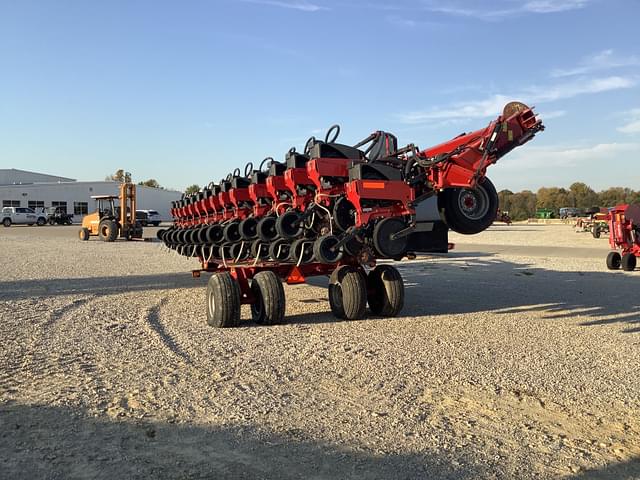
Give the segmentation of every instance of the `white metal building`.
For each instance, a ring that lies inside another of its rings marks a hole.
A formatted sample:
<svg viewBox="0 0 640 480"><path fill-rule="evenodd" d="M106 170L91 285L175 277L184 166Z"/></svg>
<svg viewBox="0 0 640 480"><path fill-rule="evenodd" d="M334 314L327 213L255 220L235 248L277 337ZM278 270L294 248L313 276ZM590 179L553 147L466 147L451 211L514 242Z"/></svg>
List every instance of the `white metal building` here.
<svg viewBox="0 0 640 480"><path fill-rule="evenodd" d="M80 182L69 178L39 173L13 169L0 169L0 199L2 206L29 207L37 210L54 206L66 208L67 213L74 213L74 222L80 222L83 215L93 211L95 207L95 201L90 198L94 195L118 195L119 183L111 181ZM137 208L157 210L164 222L171 219L169 211L171 201L181 198L181 192L137 185Z"/></svg>

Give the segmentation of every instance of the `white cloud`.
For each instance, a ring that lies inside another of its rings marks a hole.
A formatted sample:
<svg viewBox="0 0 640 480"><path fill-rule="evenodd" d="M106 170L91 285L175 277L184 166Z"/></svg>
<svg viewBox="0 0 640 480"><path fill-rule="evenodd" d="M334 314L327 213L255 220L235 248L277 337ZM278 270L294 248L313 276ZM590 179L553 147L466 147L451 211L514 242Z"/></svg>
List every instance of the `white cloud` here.
<svg viewBox="0 0 640 480"><path fill-rule="evenodd" d="M610 76L602 78L584 79L548 86L533 86L518 92L513 92L509 95L501 94L496 94L484 99L465 102L457 102L445 107L439 107L431 110L410 112L396 115L402 123L413 124L435 120L469 118L483 118L497 115L508 101L519 100L531 105L571 98L581 95L598 93L608 91L634 87L638 83L636 79L631 77Z"/></svg>
<svg viewBox="0 0 640 480"><path fill-rule="evenodd" d="M546 120L553 119L565 116L567 112L564 110L554 110L556 111L542 112L540 115L542 119L542 120Z"/></svg>
<svg viewBox="0 0 640 480"><path fill-rule="evenodd" d="M583 59L578 66L568 69L556 69L551 72L551 77L562 77L578 75L582 75L596 71L607 70L640 65L640 58L633 56L627 56L623 57L617 56L613 49L607 49L592 55Z"/></svg>
<svg viewBox="0 0 640 480"><path fill-rule="evenodd" d="M494 8L487 7L477 9L468 7L463 4L439 0L428 0L426 3L426 9L430 11L454 16L469 17L490 21L501 20L510 17L526 14L546 14L562 12L579 9L586 7L591 0L532 0L525 2L518 6L513 6L515 2L493 2Z"/></svg>
<svg viewBox="0 0 640 480"><path fill-rule="evenodd" d="M278 7L298 10L308 12L315 12L323 10L328 10L328 8L316 4L310 3L304 0L293 0L289 1L285 0L243 0L244 2Z"/></svg>
<svg viewBox="0 0 640 480"><path fill-rule="evenodd" d="M634 109L623 113L628 119L627 123L617 129L619 131L623 133L630 134L636 134L640 133L640 108Z"/></svg>

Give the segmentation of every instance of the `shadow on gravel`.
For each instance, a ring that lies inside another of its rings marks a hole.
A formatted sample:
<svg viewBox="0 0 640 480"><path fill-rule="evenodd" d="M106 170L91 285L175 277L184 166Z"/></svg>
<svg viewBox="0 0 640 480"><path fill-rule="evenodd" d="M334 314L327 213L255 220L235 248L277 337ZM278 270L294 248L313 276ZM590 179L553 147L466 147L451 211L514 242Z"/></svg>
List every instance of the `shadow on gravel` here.
<svg viewBox="0 0 640 480"><path fill-rule="evenodd" d="M106 277L74 278L67 278L40 280L24 280L4 282L0 282L0 300L19 300L28 299L34 296L85 295L93 295L98 296L150 290L167 289L200 288L206 284L192 277L190 273L169 273L153 275L137 275Z"/></svg>
<svg viewBox="0 0 640 480"><path fill-rule="evenodd" d="M431 260L400 263L395 264L405 279L406 297L402 316L430 316L491 311L495 314L519 313L526 317L527 312L542 311L547 319L566 319L578 316L590 318L580 325L622 324L627 326L623 332L640 332L640 277L636 273L620 272L563 272L539 268L530 265L488 258L475 253L464 253L452 258L443 257Z"/></svg>
<svg viewBox="0 0 640 480"><path fill-rule="evenodd" d="M247 426L230 427L182 425L135 420L112 421L106 417L88 417L84 412L66 407L33 406L14 404L0 405L0 477L15 479L53 478L138 479L308 479L412 479L416 478L469 479L490 476L488 472L468 466L463 453L456 454L457 467L445 459L426 454L418 455L377 454L350 450L347 446L328 445L304 439L299 431L293 431L285 437Z"/></svg>
<svg viewBox="0 0 640 480"><path fill-rule="evenodd" d="M640 458L636 458L619 463L608 465L598 469L590 469L570 477L570 480L635 480L640 478Z"/></svg>

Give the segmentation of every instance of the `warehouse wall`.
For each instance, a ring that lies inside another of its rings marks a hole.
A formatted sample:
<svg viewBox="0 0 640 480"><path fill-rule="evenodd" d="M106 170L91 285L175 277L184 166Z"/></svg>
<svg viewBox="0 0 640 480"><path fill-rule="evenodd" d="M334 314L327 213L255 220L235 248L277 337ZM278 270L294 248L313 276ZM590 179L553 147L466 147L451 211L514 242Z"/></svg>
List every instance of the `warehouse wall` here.
<svg viewBox="0 0 640 480"><path fill-rule="evenodd" d="M44 208L52 207L52 202L66 202L68 213L74 213L74 203L85 202L90 213L95 209L95 200L91 199L91 195L118 195L119 189L119 182L69 182L67 183L38 183L23 185L14 185L0 186L0 208L6 201L20 202L20 207L30 207L29 202L44 202ZM159 212L163 220L167 221L171 219L169 211L171 201L181 198L181 192L170 190L165 190L141 186L137 186L138 209L153 209ZM75 214L74 222L80 222L83 215Z"/></svg>

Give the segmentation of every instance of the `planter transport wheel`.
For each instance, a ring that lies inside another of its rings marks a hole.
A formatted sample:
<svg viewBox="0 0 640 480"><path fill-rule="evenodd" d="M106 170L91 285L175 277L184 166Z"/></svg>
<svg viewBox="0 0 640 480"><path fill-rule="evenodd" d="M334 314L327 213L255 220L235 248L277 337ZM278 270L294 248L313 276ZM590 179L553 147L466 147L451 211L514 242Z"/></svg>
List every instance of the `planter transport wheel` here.
<svg viewBox="0 0 640 480"><path fill-rule="evenodd" d="M88 229L83 227L79 231L79 239L82 241L86 241L89 239L90 233Z"/></svg>
<svg viewBox="0 0 640 480"><path fill-rule="evenodd" d="M264 242L270 242L276 238L277 238L278 234L276 230L276 218L273 216L267 216L258 221L257 230L258 238Z"/></svg>
<svg viewBox="0 0 640 480"><path fill-rule="evenodd" d="M288 211L277 218L275 227L278 234L281 238L290 240L298 237L302 234L303 228L300 221L300 213L293 211Z"/></svg>
<svg viewBox="0 0 640 480"><path fill-rule="evenodd" d="M445 221L450 229L462 234L477 234L489 227L495 219L498 206L498 195L491 181L487 177L479 181L474 189L456 188L447 188L438 195L438 209L443 212Z"/></svg>
<svg viewBox="0 0 640 480"><path fill-rule="evenodd" d="M331 310L336 318L350 320L356 320L364 317L366 310L367 295L366 278L360 269L348 265L344 265L335 270L331 275L328 289L328 293Z"/></svg>
<svg viewBox="0 0 640 480"><path fill-rule="evenodd" d="M220 328L230 327L234 327L238 325L240 320L240 309L241 305L240 296L240 288L236 280L227 272L214 274L210 277L207 287L207 323L212 326Z"/></svg>
<svg viewBox="0 0 640 480"><path fill-rule="evenodd" d="M283 239L278 239L270 244L269 249L269 255L274 261L283 262L288 260L291 247L290 243Z"/></svg>
<svg viewBox="0 0 640 480"><path fill-rule="evenodd" d="M621 265L623 270L626 271L632 271L635 269L637 261L635 255L631 253L627 253L622 256L621 261Z"/></svg>
<svg viewBox="0 0 640 480"><path fill-rule="evenodd" d="M308 263L312 261L314 254L313 243L307 239L303 238L292 242L290 250L289 261L296 264L304 264Z"/></svg>
<svg viewBox="0 0 640 480"><path fill-rule="evenodd" d="M620 269L621 265L621 256L618 252L614 251L612 251L607 255L606 262L607 268L611 270L615 270Z"/></svg>
<svg viewBox="0 0 640 480"><path fill-rule="evenodd" d="M251 283L251 290L256 300L251 305L251 312L253 321L260 324L270 325L283 323L286 305L284 289L280 278L272 271L261 271L256 274Z"/></svg>
<svg viewBox="0 0 640 480"><path fill-rule="evenodd" d="M374 229L373 236L374 247L381 256L394 259L403 257L406 253L408 242L408 235L395 239L390 238L395 234L408 227L405 222L399 218L395 217L390 218L386 218L377 223Z"/></svg>
<svg viewBox="0 0 640 480"><path fill-rule="evenodd" d="M394 267L390 265L379 265L368 273L367 280L367 297L370 309L373 314L388 317L396 316L402 310L404 303L404 284L401 276L398 270Z"/></svg>
<svg viewBox="0 0 640 480"><path fill-rule="evenodd" d="M341 259L342 255L340 248L334 249L334 247L339 241L338 237L331 235L327 235L319 238L313 243L313 251L316 261L323 263L335 263Z"/></svg>

